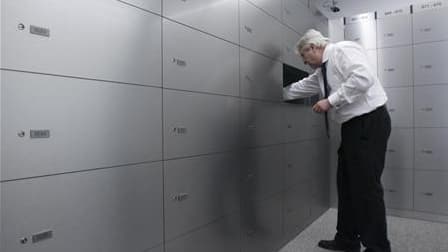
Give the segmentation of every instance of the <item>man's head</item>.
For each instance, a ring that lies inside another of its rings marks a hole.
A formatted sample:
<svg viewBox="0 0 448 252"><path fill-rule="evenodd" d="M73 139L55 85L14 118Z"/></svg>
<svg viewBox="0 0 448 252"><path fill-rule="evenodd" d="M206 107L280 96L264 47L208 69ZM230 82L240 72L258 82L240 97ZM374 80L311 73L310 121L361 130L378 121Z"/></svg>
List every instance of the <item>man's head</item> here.
<svg viewBox="0 0 448 252"><path fill-rule="evenodd" d="M309 65L314 69L320 67L322 63L322 58L325 47L328 43L329 39L323 36L320 32L313 29L309 29L300 39L296 45L296 53L301 56L305 64Z"/></svg>

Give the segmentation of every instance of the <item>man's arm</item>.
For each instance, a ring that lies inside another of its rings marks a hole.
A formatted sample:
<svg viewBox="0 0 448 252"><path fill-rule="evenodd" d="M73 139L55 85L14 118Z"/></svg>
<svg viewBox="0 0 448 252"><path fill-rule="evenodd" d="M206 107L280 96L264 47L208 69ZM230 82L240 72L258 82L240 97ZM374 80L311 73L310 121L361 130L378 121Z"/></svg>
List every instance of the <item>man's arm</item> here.
<svg viewBox="0 0 448 252"><path fill-rule="evenodd" d="M314 72L314 73L307 77L299 81L287 86L283 88L283 96L284 100L288 100L308 97L317 94L321 92L319 85L317 73L317 71Z"/></svg>

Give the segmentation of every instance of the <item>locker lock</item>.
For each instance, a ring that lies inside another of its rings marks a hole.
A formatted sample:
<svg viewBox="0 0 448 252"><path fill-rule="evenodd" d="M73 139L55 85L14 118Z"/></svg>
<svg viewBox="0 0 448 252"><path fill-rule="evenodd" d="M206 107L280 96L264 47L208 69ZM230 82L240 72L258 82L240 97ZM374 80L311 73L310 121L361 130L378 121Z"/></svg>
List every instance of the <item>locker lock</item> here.
<svg viewBox="0 0 448 252"><path fill-rule="evenodd" d="M28 238L24 237L19 240L21 244L26 244L28 242Z"/></svg>
<svg viewBox="0 0 448 252"><path fill-rule="evenodd" d="M18 134L19 137L24 137L26 133L24 132L26 131L19 131Z"/></svg>
<svg viewBox="0 0 448 252"><path fill-rule="evenodd" d="M20 30L24 30L25 29L25 25L23 23L19 23L21 24L18 24L18 29Z"/></svg>

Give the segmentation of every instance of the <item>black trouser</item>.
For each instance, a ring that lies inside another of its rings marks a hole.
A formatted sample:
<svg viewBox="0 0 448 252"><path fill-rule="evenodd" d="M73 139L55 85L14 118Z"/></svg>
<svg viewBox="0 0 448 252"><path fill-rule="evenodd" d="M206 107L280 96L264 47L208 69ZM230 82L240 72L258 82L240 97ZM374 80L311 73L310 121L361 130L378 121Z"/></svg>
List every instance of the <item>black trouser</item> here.
<svg viewBox="0 0 448 252"><path fill-rule="evenodd" d="M342 124L341 133L341 143L338 153L337 186L338 192L338 214L337 233L336 238L358 242L361 241L364 246L375 251L390 251L390 245L387 236L387 229L385 209L381 179L384 166L387 143L391 129L390 117L386 108L383 106L369 113L358 116Z"/></svg>

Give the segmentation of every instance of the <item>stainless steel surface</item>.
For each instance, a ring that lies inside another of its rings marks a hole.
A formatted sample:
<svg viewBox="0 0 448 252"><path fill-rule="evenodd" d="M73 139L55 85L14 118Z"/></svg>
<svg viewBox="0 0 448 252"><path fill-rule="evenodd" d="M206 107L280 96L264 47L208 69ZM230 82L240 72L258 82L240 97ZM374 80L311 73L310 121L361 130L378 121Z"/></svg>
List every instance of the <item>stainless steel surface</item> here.
<svg viewBox="0 0 448 252"><path fill-rule="evenodd" d="M399 88L385 88L386 93L388 97L387 106L391 119L392 127L413 127L413 89L410 87L401 87Z"/></svg>
<svg viewBox="0 0 448 252"><path fill-rule="evenodd" d="M241 140L238 137L238 116L239 100L236 98L223 96L203 94L170 90L163 90L164 116L164 158L169 159L173 158L235 150ZM178 134L172 130L178 127L186 128L186 134Z"/></svg>
<svg viewBox="0 0 448 252"><path fill-rule="evenodd" d="M413 25L414 43L418 43L444 40L448 40L448 32L446 27L446 23L448 23L448 9L445 5L441 8L430 9L426 11L418 8L413 8L416 10L413 16Z"/></svg>
<svg viewBox="0 0 448 252"><path fill-rule="evenodd" d="M167 240L171 240L179 236L208 224L222 217L239 211L240 177L240 165L236 154L233 153L229 154L218 154L191 158L166 161L164 165L165 173L164 177L165 207L165 236ZM172 198L179 195L188 195L182 201L174 200Z"/></svg>
<svg viewBox="0 0 448 252"><path fill-rule="evenodd" d="M379 78L384 87L394 87L413 86L413 58L412 47L408 46L403 47L384 48L378 50L378 68Z"/></svg>
<svg viewBox="0 0 448 252"><path fill-rule="evenodd" d="M258 7L262 9L271 15L279 20L281 20L282 16L282 0L278 1L264 0L247 0L247 1L252 3Z"/></svg>
<svg viewBox="0 0 448 252"><path fill-rule="evenodd" d="M300 34L304 34L307 30L313 27L315 19L308 6L299 0L283 0L283 22L291 28Z"/></svg>
<svg viewBox="0 0 448 252"><path fill-rule="evenodd" d="M1 67L11 69L35 72L114 81L147 85L161 86L161 17L122 3L118 1L102 0L93 1L83 0L66 2L50 0L3 0L2 5L2 27L1 31L2 47L2 54ZM26 29L21 31L16 28L20 22L27 26L33 25L51 29L51 37L44 37L31 34Z"/></svg>
<svg viewBox="0 0 448 252"><path fill-rule="evenodd" d="M119 1L133 5L139 8L141 8L149 11L154 12L158 14L161 14L162 0L117 0Z"/></svg>
<svg viewBox="0 0 448 252"><path fill-rule="evenodd" d="M237 46L203 33L194 30L185 26L166 20L163 21L164 33L164 45L163 52L164 58L163 69L164 87L178 89L237 96L239 95L239 50ZM179 61L184 62L179 65Z"/></svg>
<svg viewBox="0 0 448 252"><path fill-rule="evenodd" d="M411 23L412 21L412 17L409 12L409 7L407 10L408 13L389 17L377 18L377 43L378 48L412 45L412 27Z"/></svg>
<svg viewBox="0 0 448 252"><path fill-rule="evenodd" d="M284 225L283 229L285 234L290 234L294 235L303 230L309 222L311 218L311 200L310 185L308 180L304 180L299 183L285 191L284 199L283 220Z"/></svg>
<svg viewBox="0 0 448 252"><path fill-rule="evenodd" d="M382 180L384 192L384 197L385 203L387 208L398 209L407 209L409 210L413 208L413 180L414 172L411 170L393 170L387 169L383 171Z"/></svg>
<svg viewBox="0 0 448 252"><path fill-rule="evenodd" d="M446 94L448 93L448 85L436 85L432 86L423 86L414 88L415 96L414 106L415 122L415 127L448 127L448 114L446 113L446 109L448 102L446 98Z"/></svg>
<svg viewBox="0 0 448 252"><path fill-rule="evenodd" d="M76 79L7 71L2 71L1 96L1 108L2 118L1 179L6 180L53 174L157 160L162 160L161 90L157 88ZM37 129L51 129L51 138L36 139L17 137L17 132L26 129Z"/></svg>
<svg viewBox="0 0 448 252"><path fill-rule="evenodd" d="M274 61L266 57L243 48L240 48L240 83L241 97L248 98L252 98L275 101L282 101L282 65L280 62Z"/></svg>
<svg viewBox="0 0 448 252"><path fill-rule="evenodd" d="M409 169L409 170L414 168L414 129L410 128L393 128L389 139L386 154L386 158L385 167L388 169Z"/></svg>
<svg viewBox="0 0 448 252"><path fill-rule="evenodd" d="M166 242L165 251L168 252L194 252L236 252L240 251L241 244L240 237L241 239L240 217L237 213L233 215L228 215L217 220L176 239L172 240Z"/></svg>
<svg viewBox="0 0 448 252"><path fill-rule="evenodd" d="M416 59L414 62L414 81L415 85L436 84L448 84L448 73L445 66L448 65L448 41L443 41L439 42L429 43L414 45L414 59Z"/></svg>
<svg viewBox="0 0 448 252"><path fill-rule="evenodd" d="M448 173L445 171L416 171L415 176L414 205L416 210L426 212L444 214L444 215L448 214L448 194L446 193L448 190Z"/></svg>
<svg viewBox="0 0 448 252"><path fill-rule="evenodd" d="M370 19L363 20L353 23L348 23L345 27L345 39L348 40L354 41L362 45L366 49L377 49L376 30L377 26L376 25L376 20L369 18Z"/></svg>
<svg viewBox="0 0 448 252"><path fill-rule="evenodd" d="M163 12L164 16L200 30L206 32L235 43L238 43L238 0L163 0ZM181 49L183 47L178 45Z"/></svg>
<svg viewBox="0 0 448 252"><path fill-rule="evenodd" d="M26 251L42 252L57 251L77 252L81 251L88 252L109 251L113 252L132 251L141 251L155 246L163 241L162 226L162 163L152 163L108 169L15 181L1 183L2 201L2 227L0 249L5 252ZM19 241L25 234L28 238L36 233L48 229L53 230L53 238L34 244L20 245Z"/></svg>
<svg viewBox="0 0 448 252"><path fill-rule="evenodd" d="M284 158L285 166L285 188L296 186L298 184L308 183L311 176L310 173L316 156L315 149L310 147L310 141L305 141L301 142L291 143L285 145L285 154Z"/></svg>
<svg viewBox="0 0 448 252"><path fill-rule="evenodd" d="M448 155L445 153L448 148L448 128L416 128L415 131L415 168L421 170L443 170L448 171Z"/></svg>
<svg viewBox="0 0 448 252"><path fill-rule="evenodd" d="M240 3L240 45L266 55L274 59L280 60L282 55L282 24L278 21L274 19L264 12L245 0L241 0Z"/></svg>

